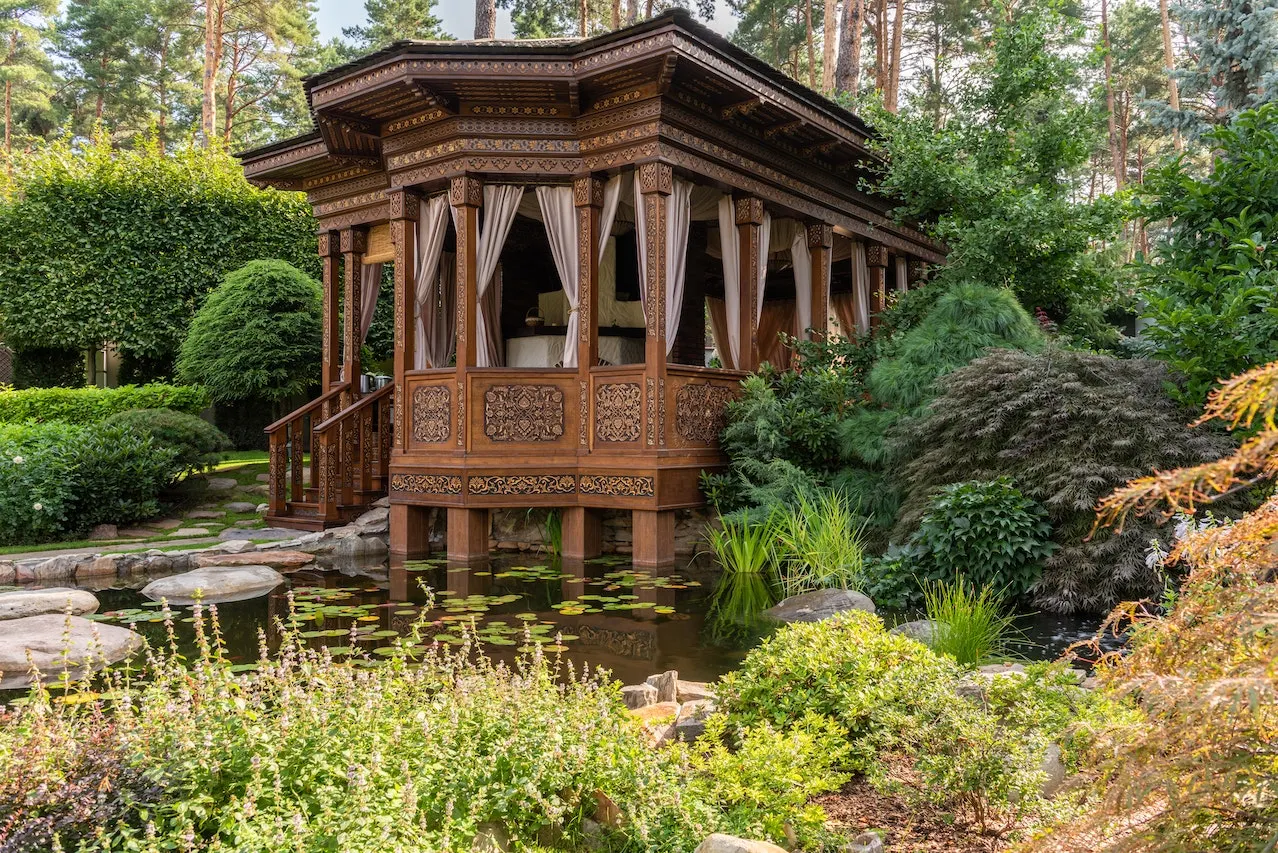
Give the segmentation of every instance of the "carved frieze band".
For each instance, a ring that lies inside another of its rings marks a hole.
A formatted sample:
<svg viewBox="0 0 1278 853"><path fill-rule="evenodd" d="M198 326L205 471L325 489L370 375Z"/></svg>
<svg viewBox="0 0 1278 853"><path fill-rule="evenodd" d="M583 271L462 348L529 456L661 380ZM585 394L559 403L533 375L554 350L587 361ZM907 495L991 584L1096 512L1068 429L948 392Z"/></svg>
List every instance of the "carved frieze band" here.
<svg viewBox="0 0 1278 853"><path fill-rule="evenodd" d="M614 475L582 475L579 479L579 490L581 494L627 497L652 497L655 493L654 477L644 476Z"/></svg>
<svg viewBox="0 0 1278 853"><path fill-rule="evenodd" d="M595 435L598 442L637 442L641 437L642 409L642 389L638 383L611 383L599 385L596 390L595 411Z"/></svg>
<svg viewBox="0 0 1278 853"><path fill-rule="evenodd" d="M675 431L685 441L696 443L716 444L726 424L725 407L736 396L731 388L706 384L689 384L681 387L675 394L676 416Z"/></svg>
<svg viewBox="0 0 1278 853"><path fill-rule="evenodd" d="M462 490L462 482L460 476L448 475L414 474L392 474L390 488L392 492L423 494L452 495L460 495Z"/></svg>
<svg viewBox="0 0 1278 853"><path fill-rule="evenodd" d="M492 385L484 393L484 435L493 442L553 442L563 437L565 428L564 393L557 385Z"/></svg>
<svg viewBox="0 0 1278 853"><path fill-rule="evenodd" d="M470 476L467 480L467 490L469 495L563 495L576 493L575 477L571 475L493 475L491 476Z"/></svg>
<svg viewBox="0 0 1278 853"><path fill-rule="evenodd" d="M412 397L412 433L415 441L423 443L437 443L449 441L451 434L451 394L448 386L435 385L431 386L420 386L414 389Z"/></svg>

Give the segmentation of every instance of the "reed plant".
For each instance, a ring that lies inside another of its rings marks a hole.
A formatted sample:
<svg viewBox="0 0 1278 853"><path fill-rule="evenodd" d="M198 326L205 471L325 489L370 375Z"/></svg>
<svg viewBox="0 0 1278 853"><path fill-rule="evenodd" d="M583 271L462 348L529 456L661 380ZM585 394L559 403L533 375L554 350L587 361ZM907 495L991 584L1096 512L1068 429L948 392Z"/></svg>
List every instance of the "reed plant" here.
<svg viewBox="0 0 1278 853"><path fill-rule="evenodd" d="M772 571L777 560L776 546L778 541L782 516L777 510L766 512L745 510L720 517L720 526L707 528L707 539L714 556L727 573L764 574Z"/></svg>
<svg viewBox="0 0 1278 853"><path fill-rule="evenodd" d="M832 588L861 589L865 581L864 519L859 517L850 498L841 492L827 491L816 497L799 495L793 505L779 513L776 528L777 552L781 555L779 579L785 595L790 596L807 591Z"/></svg>
<svg viewBox="0 0 1278 853"><path fill-rule="evenodd" d="M961 666L977 666L992 660L1012 657L1017 647L1026 644L1014 624L1014 617L1005 609L1005 595L987 586L979 587L959 576L954 582L926 582L923 586L926 617L932 624L928 644L935 652L953 657Z"/></svg>

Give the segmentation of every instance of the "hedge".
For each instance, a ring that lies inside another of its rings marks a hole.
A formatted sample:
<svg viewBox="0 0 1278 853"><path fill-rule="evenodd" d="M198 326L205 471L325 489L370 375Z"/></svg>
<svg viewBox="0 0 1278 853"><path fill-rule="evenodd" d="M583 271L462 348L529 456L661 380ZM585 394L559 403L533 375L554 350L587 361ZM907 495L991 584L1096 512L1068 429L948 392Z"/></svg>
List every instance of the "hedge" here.
<svg viewBox="0 0 1278 853"><path fill-rule="evenodd" d="M197 415L212 404L208 390L198 385L179 386L155 383L141 386L122 386L118 388L45 388L18 390L0 390L0 423L43 422L57 421L75 424L97 423L121 412L137 409L168 409Z"/></svg>

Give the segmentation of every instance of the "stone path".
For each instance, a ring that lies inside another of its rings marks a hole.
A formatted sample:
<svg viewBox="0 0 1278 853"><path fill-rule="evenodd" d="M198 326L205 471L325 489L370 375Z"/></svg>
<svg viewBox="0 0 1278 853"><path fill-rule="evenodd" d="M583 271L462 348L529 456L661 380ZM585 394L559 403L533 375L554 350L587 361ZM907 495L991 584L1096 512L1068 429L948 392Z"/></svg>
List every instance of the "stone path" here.
<svg viewBox="0 0 1278 853"><path fill-rule="evenodd" d="M163 548L218 544L219 540L217 536L177 539L148 542L140 540L109 545L35 551L24 553L4 555L1 559L17 562L21 560L66 555L88 555L104 553L120 553L142 549Z"/></svg>

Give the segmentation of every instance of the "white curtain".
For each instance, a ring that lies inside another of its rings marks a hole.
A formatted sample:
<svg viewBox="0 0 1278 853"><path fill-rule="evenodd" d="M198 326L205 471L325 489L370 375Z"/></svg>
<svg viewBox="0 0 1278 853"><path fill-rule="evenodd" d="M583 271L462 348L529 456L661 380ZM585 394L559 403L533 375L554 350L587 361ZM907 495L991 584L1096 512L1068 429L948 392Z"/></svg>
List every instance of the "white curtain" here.
<svg viewBox="0 0 1278 853"><path fill-rule="evenodd" d="M415 322L414 369L437 368L446 366L454 346L455 330L455 312L451 309L454 303L455 281L442 274L441 260L448 219L448 204L446 194L441 194L420 201L417 228L417 267L414 285L414 318Z"/></svg>
<svg viewBox="0 0 1278 853"><path fill-rule="evenodd" d="M763 221L760 229L759 246L759 260L757 288L756 322L762 318L763 305L765 296L765 290L771 241L772 221L771 214L765 210L763 214Z"/></svg>
<svg viewBox="0 0 1278 853"><path fill-rule="evenodd" d="M740 243L735 220L735 206L731 196L724 194L718 202L718 216L725 294L726 348L720 340L720 356L726 368L734 369L741 363L740 354L741 349L740 332L741 328Z"/></svg>
<svg viewBox="0 0 1278 853"><path fill-rule="evenodd" d="M572 188L561 186L538 186L535 191L550 247L552 257L568 303L568 313L563 358L563 367L576 367L578 363L576 343L579 325L578 308L579 265L578 261L576 217Z"/></svg>
<svg viewBox="0 0 1278 853"><path fill-rule="evenodd" d="M895 290L899 293L905 293L908 289L908 267L906 258L898 256L895 260Z"/></svg>
<svg viewBox="0 0 1278 853"><path fill-rule="evenodd" d="M666 324L666 356L672 351L681 316L687 248L689 239L690 215L690 203L693 184L676 177L672 183L672 191L667 201L666 222ZM646 226L639 174L637 169L634 174L634 190L636 202L636 237L641 299L646 313Z"/></svg>
<svg viewBox="0 0 1278 853"><path fill-rule="evenodd" d="M612 229L616 220L621 200L623 184L623 175L619 174L609 179L605 185L603 203L600 220L599 233L598 258L602 261L610 238Z"/></svg>
<svg viewBox="0 0 1278 853"><path fill-rule="evenodd" d="M374 318L382 279L383 263L362 264L361 271L360 294L360 334L359 339L361 346L366 339Z"/></svg>
<svg viewBox="0 0 1278 853"><path fill-rule="evenodd" d="M865 243L855 240L852 244L852 279L854 303L857 330L862 334L868 333L870 327L869 286L869 277Z"/></svg>
<svg viewBox="0 0 1278 853"><path fill-rule="evenodd" d="M796 295L796 335L802 337L813 324L812 285L812 261L807 239L807 229L802 222L795 222L790 245Z"/></svg>
<svg viewBox="0 0 1278 853"><path fill-rule="evenodd" d="M477 298L477 328L473 331L476 336L477 352L477 366L498 366L500 362L500 299L485 299L496 273L501 251L517 213L524 191L523 187L511 185L485 185L483 189L483 221L479 229L476 266ZM454 226L458 228L456 208L453 208Z"/></svg>

